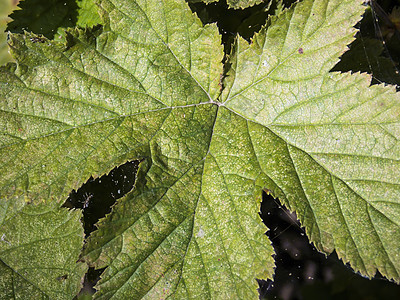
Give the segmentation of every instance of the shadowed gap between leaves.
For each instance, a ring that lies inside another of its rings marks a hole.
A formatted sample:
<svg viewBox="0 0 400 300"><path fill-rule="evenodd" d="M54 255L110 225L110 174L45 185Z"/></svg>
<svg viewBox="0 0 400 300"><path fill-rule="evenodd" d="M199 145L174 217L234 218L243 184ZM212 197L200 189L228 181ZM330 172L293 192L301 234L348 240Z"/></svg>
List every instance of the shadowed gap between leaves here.
<svg viewBox="0 0 400 300"><path fill-rule="evenodd" d="M226 0L205 4L204 2L188 3L191 10L197 14L203 24L217 23L221 37L221 42L224 46L225 56L230 54L232 45L237 34L241 36L249 42L255 33L259 31L266 21L269 16L275 14L277 7L277 1L275 0L265 1L260 4L244 9L229 9ZM296 1L285 1L287 6Z"/></svg>
<svg viewBox="0 0 400 300"><path fill-rule="evenodd" d="M101 218L102 218L111 211L112 206L116 200L122 197L132 190L135 182L140 160L133 160L115 168L107 174L95 179L92 177L76 191L72 191L63 206L70 209L83 209L83 222L85 235L88 237L92 231L96 230L95 223Z"/></svg>
<svg viewBox="0 0 400 300"><path fill-rule="evenodd" d="M92 177L77 190L72 191L63 206L70 209L83 209L83 214L82 221L86 239L96 228L96 223L107 214L111 212L113 206L117 200L125 195L133 189L136 179L136 175L141 161L137 160L132 160L113 169L107 174L95 179ZM93 294L95 291L93 287L96 284L105 268L96 270L90 267L85 275L83 287L80 294L85 293Z"/></svg>
<svg viewBox="0 0 400 300"><path fill-rule="evenodd" d="M21 2L17 5L21 10L15 10L10 16L13 20L7 25L7 30L16 33L22 33L25 31L29 31L41 34L49 39L53 39L55 36L59 27L67 28L76 26L78 18L78 5L76 0L49 0L45 1L41 0L26 0Z"/></svg>
<svg viewBox="0 0 400 300"><path fill-rule="evenodd" d="M276 267L273 281L258 280L260 299L301 300L360 299L376 300L387 299L400 299L400 286L387 280L377 272L375 278L370 280L354 272L349 265L344 265L334 252L327 257L318 251L310 242L295 213L291 212L276 199L264 192L261 207L260 217L269 229L267 234L274 248L274 256Z"/></svg>
<svg viewBox="0 0 400 300"><path fill-rule="evenodd" d="M399 67L400 59L400 24L398 20L400 16L400 1L394 1L380 0L382 1L370 0L368 7L361 21L355 27L359 29L356 35L356 39L349 45L349 50L342 55L339 62L333 67L331 71L347 72L358 72L367 73L372 75L371 85L384 83L397 85L397 91L400 91L400 71Z"/></svg>

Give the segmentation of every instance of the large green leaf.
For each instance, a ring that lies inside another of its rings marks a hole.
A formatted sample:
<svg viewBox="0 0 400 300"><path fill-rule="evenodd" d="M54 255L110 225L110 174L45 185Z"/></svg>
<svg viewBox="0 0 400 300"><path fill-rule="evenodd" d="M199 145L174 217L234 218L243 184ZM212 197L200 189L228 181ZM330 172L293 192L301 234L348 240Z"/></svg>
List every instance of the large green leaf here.
<svg viewBox="0 0 400 300"><path fill-rule="evenodd" d="M269 27L255 36L251 44L239 38L230 57L231 68L224 77L222 64L223 52L216 25L203 26L183 0L133 1L102 0L99 4L104 27L91 30L70 30L65 45L27 34L10 36L10 45L17 62L1 69L1 140L0 154L3 158L0 170L2 200L25 196L40 211L44 210L43 201L50 205L58 205L90 176L99 176L127 160L142 159L135 189L117 202L112 212L99 222L98 228L87 241L81 260L96 268L107 267L97 287L96 297L106 299L153 298L257 298L257 278L271 278L273 273L272 247L264 234L265 230L258 215L261 190L266 187L297 213L309 236L320 250L329 253L335 250L359 272L372 277L377 271L399 282L400 263L399 148L400 97L392 87L370 86L368 75L328 73L356 34L353 27L363 12L362 1L318 0L301 2L269 22Z"/></svg>

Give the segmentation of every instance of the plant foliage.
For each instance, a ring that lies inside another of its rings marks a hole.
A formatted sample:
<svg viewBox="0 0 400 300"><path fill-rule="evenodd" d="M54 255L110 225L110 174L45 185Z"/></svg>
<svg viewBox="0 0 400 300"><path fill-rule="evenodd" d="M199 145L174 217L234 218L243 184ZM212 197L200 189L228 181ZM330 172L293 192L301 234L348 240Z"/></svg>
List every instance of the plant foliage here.
<svg viewBox="0 0 400 300"><path fill-rule="evenodd" d="M400 200L399 178L400 97L392 86L370 85L370 75L329 72L353 40L356 31L353 25L359 21L365 8L360 0L304 0L268 20L267 25L248 42L238 37L223 67L223 49L216 24L203 25L183 0L103 0L98 3L103 26L90 29L68 29L64 43L29 33L9 34L9 45L16 62L0 68L0 154L3 159L0 165L0 268L0 297L17 297L16 290L32 295L60 299L71 299L77 294L87 266L106 269L96 287L96 297L121 299L196 298L202 299L257 298L257 278L272 278L274 265L272 248L258 214L262 190L266 189L296 212L310 239L318 249L328 254L335 250L341 258L362 274L373 277L377 270L390 279L400 282ZM141 160L134 189L118 201L110 213L97 224L98 229L84 242L80 211L60 207L73 189L77 188L91 176L98 177L119 165L135 159Z"/></svg>

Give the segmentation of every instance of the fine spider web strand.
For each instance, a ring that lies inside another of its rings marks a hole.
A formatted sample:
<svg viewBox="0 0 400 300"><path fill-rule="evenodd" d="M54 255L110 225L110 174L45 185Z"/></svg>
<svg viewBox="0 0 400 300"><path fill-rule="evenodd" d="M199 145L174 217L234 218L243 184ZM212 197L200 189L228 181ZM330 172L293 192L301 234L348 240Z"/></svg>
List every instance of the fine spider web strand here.
<svg viewBox="0 0 400 300"><path fill-rule="evenodd" d="M382 44L384 55L389 59L396 74L400 74L399 69L391 55L386 43L381 27L379 18L389 27L394 28L394 33L400 41L400 33L389 17L387 13L383 9L377 2L376 0L366 0L363 5L368 5L370 8L372 19L372 23L374 27L375 34L375 38L379 40ZM380 73L383 74L383 70L378 58L371 57L368 53L364 38L362 30L360 30L359 33L360 39L368 65L369 72L376 81L380 84L386 83L375 76L374 75L372 64L373 59L377 66Z"/></svg>
<svg viewBox="0 0 400 300"><path fill-rule="evenodd" d="M398 74L400 73L399 69L395 63L385 42L381 28L379 25L378 13L384 20L389 25L394 28L394 33L400 41L400 33L397 29L396 27L388 16L383 10L376 2L376 0L370 0L371 12L372 12L373 20L376 36L381 39L384 49L385 53L392 63L393 66L397 75Z"/></svg>
<svg viewBox="0 0 400 300"><path fill-rule="evenodd" d="M364 52L368 63L368 67L371 75L372 75L375 80L379 82L379 84L384 83L372 74L374 74L372 67L371 61L366 48L364 39L361 31L360 29L359 33ZM379 25L377 26L378 19L374 9L374 4L377 5L374 0L368 0L364 2L364 5L368 5L370 7L372 16L373 23L375 31L375 36L377 32L377 27L380 31ZM380 69L379 62L377 59L377 64L379 69Z"/></svg>
<svg viewBox="0 0 400 300"><path fill-rule="evenodd" d="M282 205L275 199L273 199L273 200L279 209L281 209L286 216L290 219L291 223L292 224L290 224L278 234L271 238L271 242L275 239L277 238L285 232L294 225L301 231L302 231L302 235L306 234L305 230L301 226L296 214L294 212L290 212L287 208Z"/></svg>
<svg viewBox="0 0 400 300"><path fill-rule="evenodd" d="M360 39L365 55L365 57L367 61L369 70L369 73L373 78L375 80L380 84L384 83L380 80L380 79L375 76L374 75L374 70L373 72L371 61L366 48L365 41L360 31ZM379 68L380 69L379 65L379 61L378 60L376 61Z"/></svg>

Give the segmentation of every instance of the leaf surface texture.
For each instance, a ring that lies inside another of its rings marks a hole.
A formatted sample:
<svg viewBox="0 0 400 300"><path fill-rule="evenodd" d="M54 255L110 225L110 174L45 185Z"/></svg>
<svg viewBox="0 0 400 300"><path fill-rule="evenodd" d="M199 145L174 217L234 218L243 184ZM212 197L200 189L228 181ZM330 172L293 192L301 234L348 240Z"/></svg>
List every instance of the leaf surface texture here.
<svg viewBox="0 0 400 300"><path fill-rule="evenodd" d="M399 148L399 127L400 97L392 87L369 86L369 77L363 74L329 73L355 35L354 25L364 12L362 1L302 1L269 21L269 26L256 35L250 44L239 38L230 57L231 69L223 77L223 51L215 24L203 26L184 1L106 1L99 2L103 28L68 31L66 45L51 41L38 42L29 34L11 36L11 48L18 62L1 69L1 154L5 158L0 166L1 196L6 199L25 196L36 205L40 202L59 203L91 175L99 176L128 160L142 159L135 189L119 200L111 213L101 220L85 246L83 259L96 268L107 267L98 284L96 297L101 299L148 298L196 298L200 299L257 298L257 278L271 278L273 274L273 252L258 214L262 188L267 188L297 214L316 247L327 254L336 250L341 258L362 274L373 276L377 270L399 282L400 263Z"/></svg>

